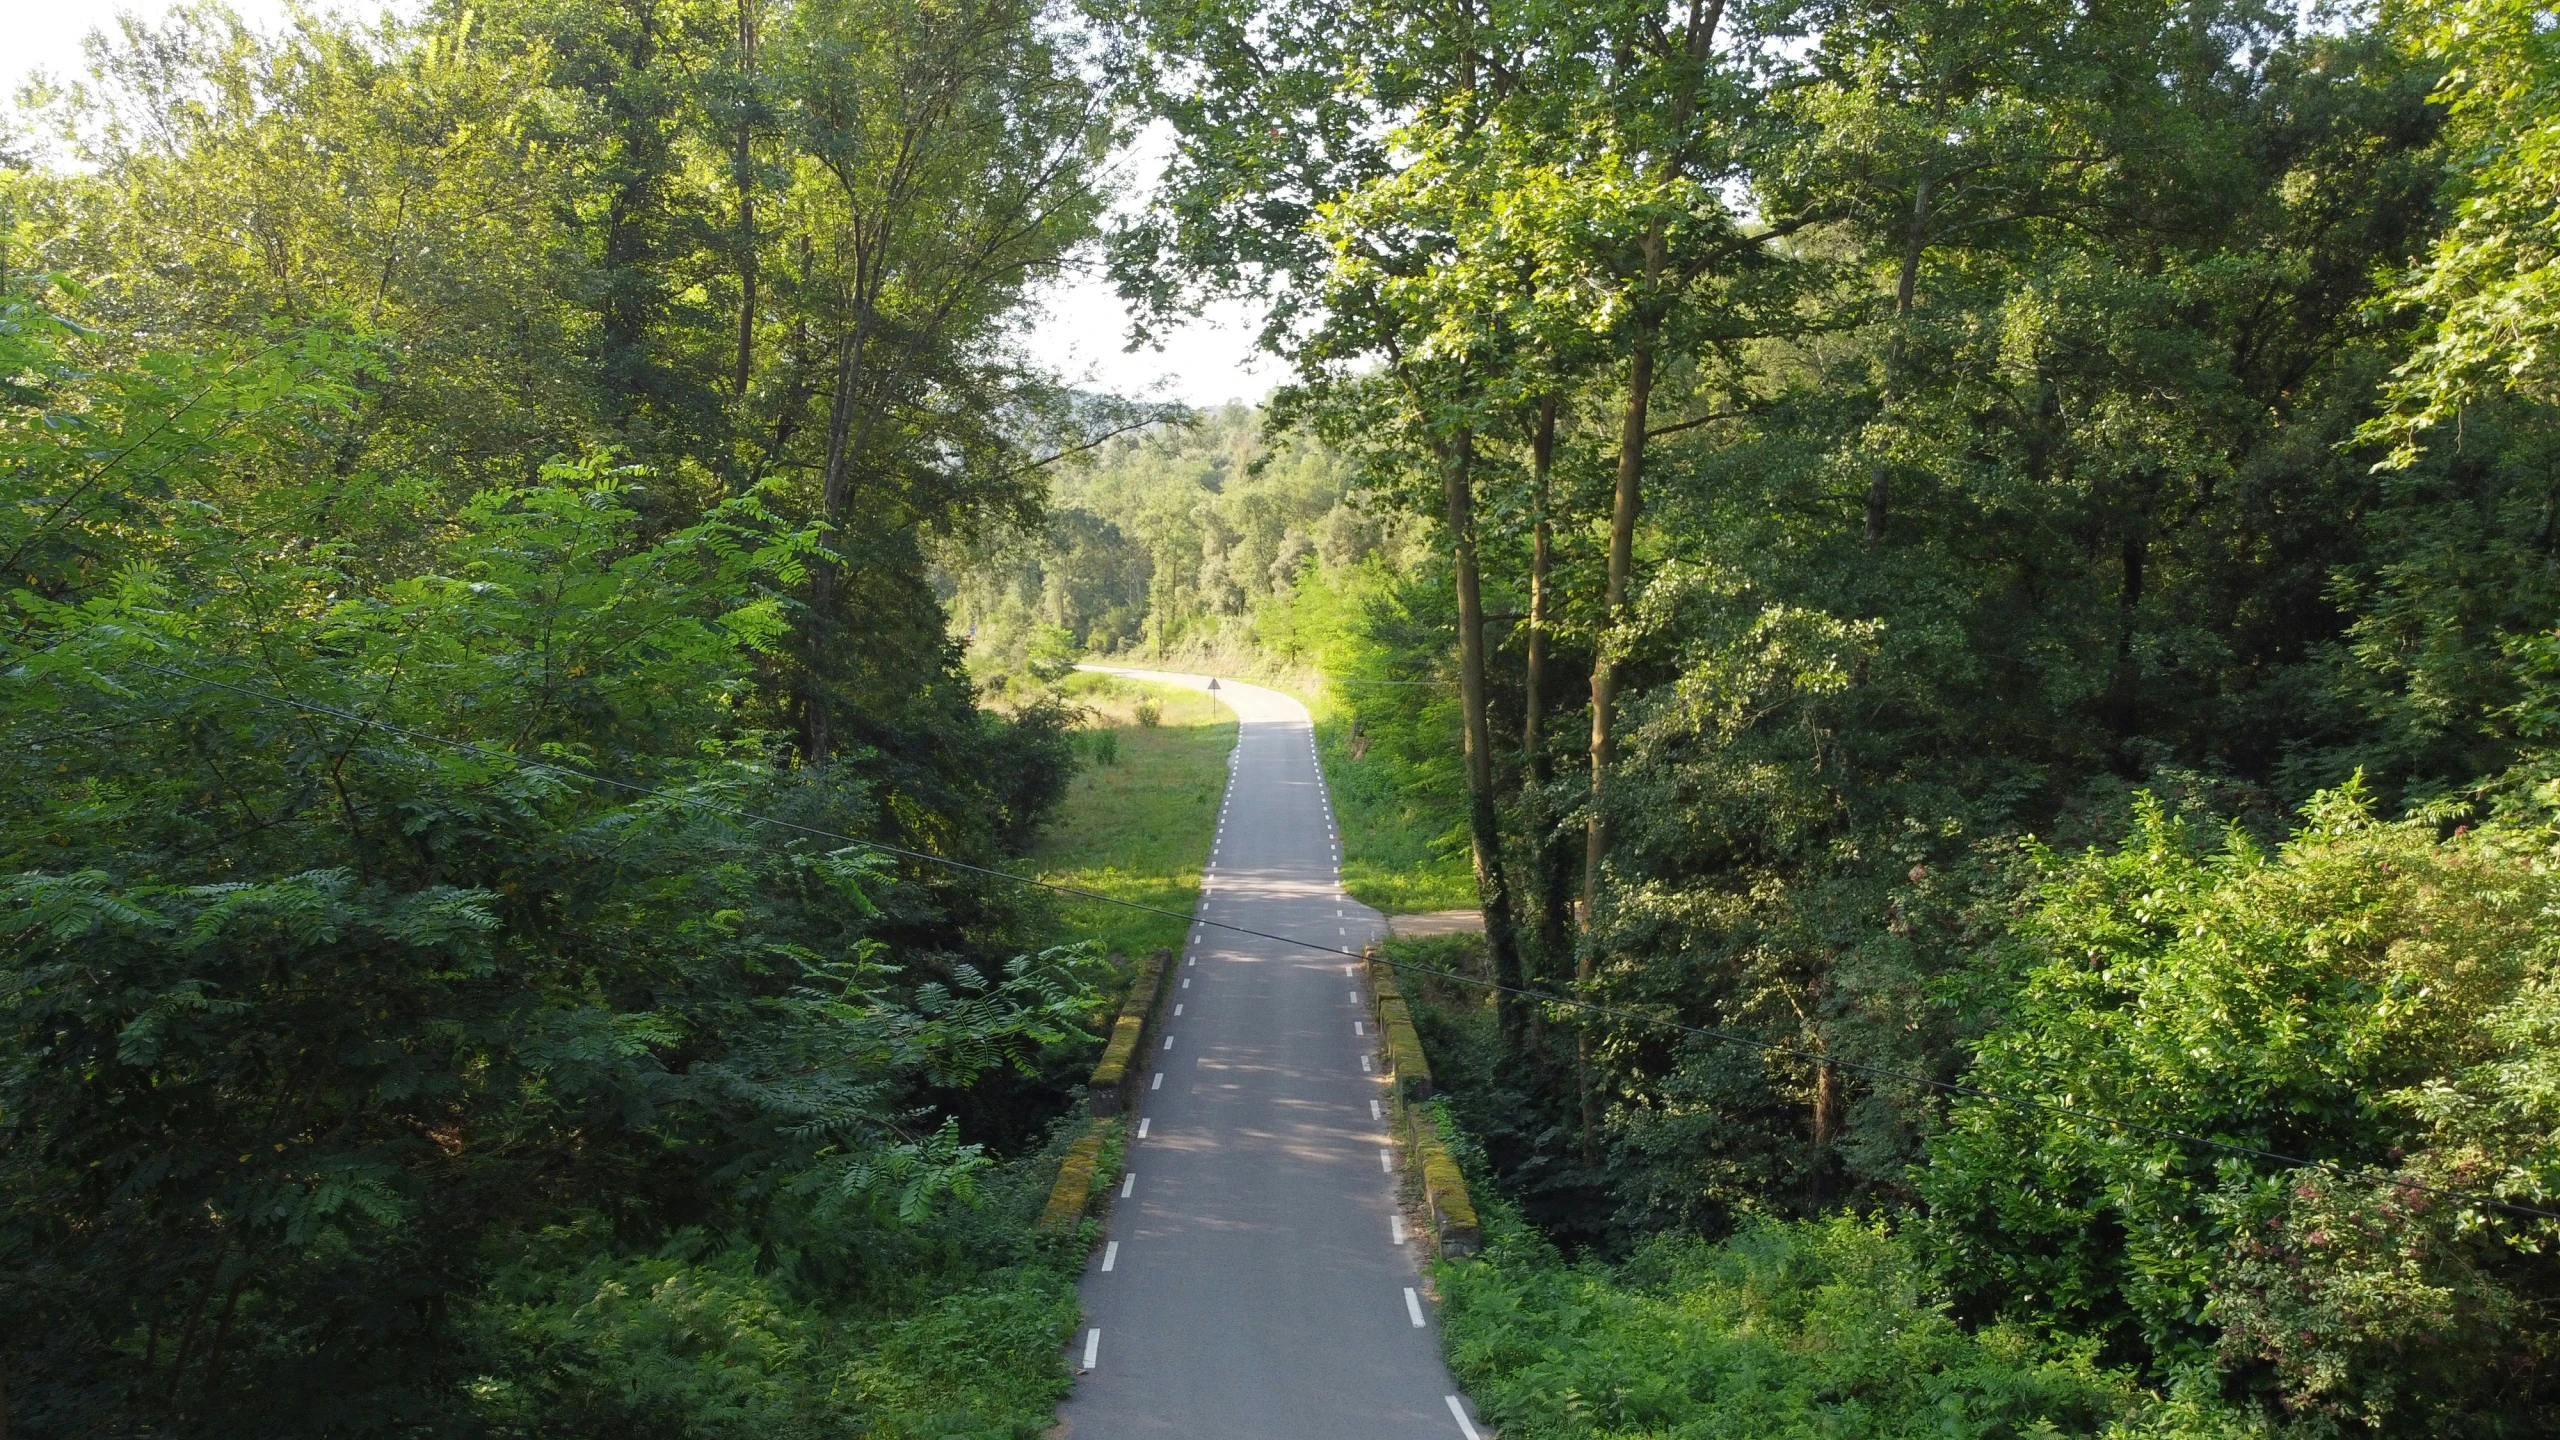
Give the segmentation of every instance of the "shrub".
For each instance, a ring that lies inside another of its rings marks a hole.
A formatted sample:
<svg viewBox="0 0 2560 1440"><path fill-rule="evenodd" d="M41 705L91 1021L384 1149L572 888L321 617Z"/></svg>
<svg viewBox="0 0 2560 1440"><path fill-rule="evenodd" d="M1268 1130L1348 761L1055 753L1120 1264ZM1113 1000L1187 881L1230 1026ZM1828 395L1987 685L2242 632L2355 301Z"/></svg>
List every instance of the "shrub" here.
<svg viewBox="0 0 2560 1440"><path fill-rule="evenodd" d="M2147 800L2120 848L2042 857L2048 878L2013 942L2023 983L1968 1079L1993 1094L2038 1096L2154 1128L2146 1132L1974 1099L1960 1100L1915 1177L1937 1266L1966 1312L2090 1335L2162 1376L2211 1363L2287 1420L2388 1434L2544 1434L2560 1406L2547 1332L2517 1317L2560 1287L2550 1224L2429 1191L2485 1191L2546 1205L2555 1166L2551 990L2560 889L2548 819L2502 819L2446 837L2435 823L2376 821L2355 786L2317 798L2296 835L2271 854L2235 830L2215 841ZM2180 1143L2168 1129L2348 1168L2359 1180Z"/></svg>
<svg viewBox="0 0 2560 1440"><path fill-rule="evenodd" d="M1813 1222L1758 1222L1720 1244L1685 1236L1654 1239L1623 1266L1569 1265L1503 1206L1489 1206L1484 1258L1442 1264L1445 1337L1453 1371L1506 1440L1594 1440L1660 1436L1691 1440L1896 1440L1907 1437L2097 1434L2146 1409L2146 1399L2124 1375L2099 1367L2089 1346L2053 1345L2023 1329L2000 1326L1969 1334L1930 1300L1927 1267L1882 1223L1844 1216Z"/></svg>

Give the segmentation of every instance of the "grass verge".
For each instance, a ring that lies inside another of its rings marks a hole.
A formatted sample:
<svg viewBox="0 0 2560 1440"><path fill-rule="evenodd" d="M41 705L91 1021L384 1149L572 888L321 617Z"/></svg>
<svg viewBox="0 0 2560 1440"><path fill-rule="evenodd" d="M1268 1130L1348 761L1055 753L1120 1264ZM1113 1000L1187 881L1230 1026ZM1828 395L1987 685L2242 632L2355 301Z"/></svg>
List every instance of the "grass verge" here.
<svg viewBox="0 0 2560 1440"><path fill-rule="evenodd" d="M1282 691L1306 705L1313 719L1318 750L1342 838L1344 886L1354 898L1390 915L1468 908L1478 905L1462 810L1436 786L1383 751L1369 749L1355 738L1352 717L1317 669L1281 662L1244 645L1186 648L1161 656L1121 656L1113 663L1219 676Z"/></svg>
<svg viewBox="0 0 2560 1440"><path fill-rule="evenodd" d="M1040 878L1189 915L1195 906L1237 727L1232 711L1200 691L1079 672L1064 684L1069 701L1086 708L1091 718L1077 733L1080 767L1064 801L1033 852L1031 862ZM1062 898L1058 902L1059 940L1099 942L1106 952L1139 955L1158 947L1180 949L1188 921L1090 900ZM1152 701L1161 717L1153 727L1139 723L1139 708Z"/></svg>
<svg viewBox="0 0 2560 1440"><path fill-rule="evenodd" d="M1385 754L1365 749L1354 735L1350 717L1323 694L1297 693L1314 717L1317 745L1342 837L1344 886L1354 898L1388 915L1474 908L1479 902L1464 832L1464 817Z"/></svg>

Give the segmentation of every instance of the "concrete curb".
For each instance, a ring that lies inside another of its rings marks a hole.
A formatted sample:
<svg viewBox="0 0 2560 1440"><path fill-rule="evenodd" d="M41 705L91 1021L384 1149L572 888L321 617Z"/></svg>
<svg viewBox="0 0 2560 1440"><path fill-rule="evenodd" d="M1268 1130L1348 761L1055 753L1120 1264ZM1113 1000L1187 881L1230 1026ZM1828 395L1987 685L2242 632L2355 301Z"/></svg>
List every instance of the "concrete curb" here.
<svg viewBox="0 0 2560 1440"><path fill-rule="evenodd" d="M1142 961L1104 1052L1088 1080L1086 1099L1089 1115L1062 1161L1060 1172L1035 1228L1043 1234L1072 1234L1084 1218L1095 1195L1113 1178L1098 1174L1113 1120L1133 1105L1137 1080L1145 1071L1144 1046L1154 1032L1164 978L1171 967L1172 951L1160 947Z"/></svg>
<svg viewBox="0 0 2560 1440"><path fill-rule="evenodd" d="M1455 1257L1474 1253L1481 1246L1481 1227L1460 1169L1440 1133L1435 1116L1425 1105L1432 1092L1431 1076L1408 1007L1392 972L1374 945L1365 950L1373 1011L1377 1017L1389 1064L1394 1131L1406 1150L1410 1172L1419 1176L1438 1254Z"/></svg>
<svg viewBox="0 0 2560 1440"><path fill-rule="evenodd" d="M1088 1112L1099 1118L1121 1114L1134 1099L1136 1081L1146 1068L1139 1058L1154 1026L1163 978L1170 966L1172 951L1160 948L1145 958L1116 1022L1109 1042L1087 1085Z"/></svg>
<svg viewBox="0 0 2560 1440"><path fill-rule="evenodd" d="M1083 1219L1097 1190L1097 1174L1106 1140L1107 1122L1088 1118L1063 1160L1061 1170L1035 1228L1043 1234L1072 1234Z"/></svg>

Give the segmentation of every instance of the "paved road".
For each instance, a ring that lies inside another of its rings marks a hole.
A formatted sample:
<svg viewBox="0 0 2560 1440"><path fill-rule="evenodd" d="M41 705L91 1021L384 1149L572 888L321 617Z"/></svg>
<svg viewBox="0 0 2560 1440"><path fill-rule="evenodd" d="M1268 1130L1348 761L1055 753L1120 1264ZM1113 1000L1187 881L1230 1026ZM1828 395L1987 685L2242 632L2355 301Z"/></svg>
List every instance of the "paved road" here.
<svg viewBox="0 0 2560 1440"><path fill-rule="evenodd" d="M1345 959L1195 925L1176 973L1175 1005L1139 1107L1123 1195L1110 1214L1107 1245L1080 1282L1087 1328L1074 1348L1082 1373L1055 1434L1083 1440L1463 1440L1477 1434L1439 1355L1436 1319L1419 1295L1417 1248L1396 1208L1397 1164L1379 1108L1386 1099L1373 1026ZM1338 845L1304 707L1276 691L1221 680L1219 693L1241 722L1199 917L1354 951L1384 932L1381 916L1342 893ZM1206 677L1114 671L1199 688Z"/></svg>

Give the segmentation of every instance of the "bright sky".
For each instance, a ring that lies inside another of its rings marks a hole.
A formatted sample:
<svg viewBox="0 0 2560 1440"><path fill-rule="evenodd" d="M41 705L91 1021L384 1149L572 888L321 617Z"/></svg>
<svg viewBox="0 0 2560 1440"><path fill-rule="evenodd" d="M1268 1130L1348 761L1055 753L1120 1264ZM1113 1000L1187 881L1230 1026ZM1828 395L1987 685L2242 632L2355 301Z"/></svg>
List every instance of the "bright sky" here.
<svg viewBox="0 0 2560 1440"><path fill-rule="evenodd" d="M1223 307L1166 338L1163 349L1126 353L1127 325L1117 297L1098 278L1078 277L1060 282L1046 297L1026 339L1032 354L1084 387L1142 398L1171 399L1202 406L1261 399L1281 377L1276 364L1253 349L1254 316L1238 307ZM111 29L118 14L130 12L156 21L172 0L0 0L0 86L11 94L38 69L69 80L83 71L82 39L94 29ZM230 0L233 9L256 28L274 28L289 13L288 0ZM361 2L345 8L368 12L376 6ZM336 8L326 0L314 0L311 9Z"/></svg>

